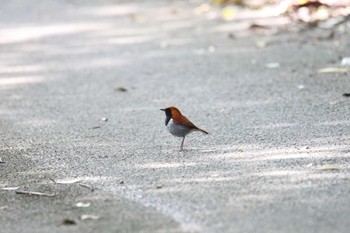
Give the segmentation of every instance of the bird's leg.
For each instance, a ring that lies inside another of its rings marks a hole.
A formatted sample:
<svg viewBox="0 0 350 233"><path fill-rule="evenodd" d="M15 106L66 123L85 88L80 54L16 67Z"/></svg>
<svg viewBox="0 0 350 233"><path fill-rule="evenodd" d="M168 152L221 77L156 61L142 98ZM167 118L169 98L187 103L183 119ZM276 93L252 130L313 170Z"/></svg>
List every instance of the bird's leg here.
<svg viewBox="0 0 350 233"><path fill-rule="evenodd" d="M184 136L181 143L180 150L181 152L183 149L183 143L184 145L185 136Z"/></svg>

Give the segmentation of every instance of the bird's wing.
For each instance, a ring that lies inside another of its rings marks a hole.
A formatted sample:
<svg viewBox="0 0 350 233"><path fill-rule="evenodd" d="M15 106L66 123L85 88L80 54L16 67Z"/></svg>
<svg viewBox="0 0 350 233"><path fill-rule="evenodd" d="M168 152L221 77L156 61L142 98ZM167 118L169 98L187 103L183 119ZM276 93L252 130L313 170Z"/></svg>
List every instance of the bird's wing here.
<svg viewBox="0 0 350 233"><path fill-rule="evenodd" d="M209 133L204 130L199 128L193 124L190 120L185 117L186 116L181 115L181 118L179 119L174 119L173 117L173 120L175 123L183 125L189 127L191 129L197 130L203 132L204 134L208 134Z"/></svg>
<svg viewBox="0 0 350 233"><path fill-rule="evenodd" d="M177 123L187 126L192 129L198 129L198 127L194 125L191 121L184 116L181 116L181 121Z"/></svg>

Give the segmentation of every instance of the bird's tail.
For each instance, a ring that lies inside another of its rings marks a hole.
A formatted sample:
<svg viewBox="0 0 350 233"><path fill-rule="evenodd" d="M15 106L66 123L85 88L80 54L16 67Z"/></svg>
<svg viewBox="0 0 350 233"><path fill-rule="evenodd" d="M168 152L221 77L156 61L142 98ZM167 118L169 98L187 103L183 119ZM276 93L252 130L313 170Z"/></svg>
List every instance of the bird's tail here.
<svg viewBox="0 0 350 233"><path fill-rule="evenodd" d="M203 133L206 134L210 134L208 132L202 129L198 128L197 130L198 130Z"/></svg>

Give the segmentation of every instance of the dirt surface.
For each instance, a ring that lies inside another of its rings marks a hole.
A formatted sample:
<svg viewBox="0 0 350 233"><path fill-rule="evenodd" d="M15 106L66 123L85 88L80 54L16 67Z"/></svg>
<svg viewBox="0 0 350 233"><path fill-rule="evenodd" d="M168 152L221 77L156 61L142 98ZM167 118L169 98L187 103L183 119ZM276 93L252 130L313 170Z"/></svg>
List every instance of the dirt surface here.
<svg viewBox="0 0 350 233"><path fill-rule="evenodd" d="M0 216L1 232L276 232L349 232L350 164L349 98L342 95L350 92L349 72L317 72L324 68L339 66L343 57L350 57L350 29L340 25L332 38L329 30L319 29L298 30L284 18L263 18L258 14L242 12L238 20L227 21L221 20L218 9L203 10L199 1L54 1L17 0L3 2L0 11ZM165 115L158 109L174 104L194 123L209 132L209 136L193 133L186 138L184 152L178 152L181 140L170 135L164 125ZM54 197L18 194L14 191L32 191L55 195ZM257 27L253 24L272 23L273 27Z"/></svg>

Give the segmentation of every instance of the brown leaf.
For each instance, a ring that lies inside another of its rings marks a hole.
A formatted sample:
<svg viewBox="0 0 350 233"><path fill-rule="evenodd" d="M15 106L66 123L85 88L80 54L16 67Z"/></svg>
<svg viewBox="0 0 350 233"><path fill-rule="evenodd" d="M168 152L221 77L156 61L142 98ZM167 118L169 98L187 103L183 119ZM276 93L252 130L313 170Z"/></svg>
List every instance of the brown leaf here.
<svg viewBox="0 0 350 233"><path fill-rule="evenodd" d="M266 25L256 24L258 23L252 23L249 27L250 30L254 30L265 29L270 29L270 27Z"/></svg>
<svg viewBox="0 0 350 233"><path fill-rule="evenodd" d="M126 88L122 87L118 87L114 89L116 90L114 91L123 92L127 92L128 90Z"/></svg>
<svg viewBox="0 0 350 233"><path fill-rule="evenodd" d="M61 224L64 225L76 225L76 221L71 219L64 219Z"/></svg>

